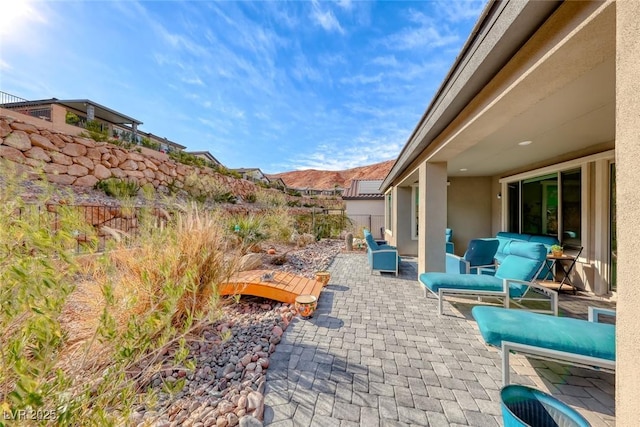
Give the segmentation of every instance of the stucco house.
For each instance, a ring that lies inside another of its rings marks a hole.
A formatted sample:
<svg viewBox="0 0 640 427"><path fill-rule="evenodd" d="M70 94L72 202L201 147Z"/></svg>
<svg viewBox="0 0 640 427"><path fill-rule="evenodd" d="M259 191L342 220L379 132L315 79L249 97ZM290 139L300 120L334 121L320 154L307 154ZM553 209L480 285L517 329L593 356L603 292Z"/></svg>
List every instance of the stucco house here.
<svg viewBox="0 0 640 427"><path fill-rule="evenodd" d="M151 141L158 144L161 150L165 152L174 151L181 151L187 147L165 138L137 129L143 122L88 99L62 100L54 98L39 100L26 100L0 91L0 109L43 120L48 123L51 129L76 135L84 131L88 121L98 122L103 130L111 137L138 144L142 143L142 138L147 138Z"/></svg>
<svg viewBox="0 0 640 427"><path fill-rule="evenodd" d="M230 169L238 173L243 177L241 178L246 179L255 182L261 182L267 184L269 183L269 178L258 168L235 168L237 169Z"/></svg>
<svg viewBox="0 0 640 427"><path fill-rule="evenodd" d="M222 166L222 163L215 158L215 156L208 151L189 151L188 154L191 154L195 156L203 159L213 164L218 166Z"/></svg>
<svg viewBox="0 0 640 427"><path fill-rule="evenodd" d="M495 236L498 231L553 235L584 247L575 270L575 281L586 291L608 298L617 298L616 425L635 425L640 417L640 366L635 359L640 344L640 319L636 314L640 303L638 257L640 246L640 169L636 166L640 156L640 97L640 67L640 3L633 1L528 2L520 1L489 1L461 52L407 142L381 187L385 194L385 237L403 253L419 256L419 272L444 270L444 229L452 227L457 251L463 252L470 238Z"/></svg>
<svg viewBox="0 0 640 427"><path fill-rule="evenodd" d="M342 199L344 200L346 208L346 214L356 229L363 227L367 227L376 238L382 238L380 231L384 226L384 194L379 190L383 180L352 180L350 186L343 192Z"/></svg>

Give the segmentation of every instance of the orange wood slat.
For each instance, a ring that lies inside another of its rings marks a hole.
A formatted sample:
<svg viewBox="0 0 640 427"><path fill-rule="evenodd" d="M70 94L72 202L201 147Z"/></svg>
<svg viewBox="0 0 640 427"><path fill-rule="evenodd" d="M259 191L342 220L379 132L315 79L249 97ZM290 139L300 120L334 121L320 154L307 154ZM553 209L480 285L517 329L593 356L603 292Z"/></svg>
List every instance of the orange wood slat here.
<svg viewBox="0 0 640 427"><path fill-rule="evenodd" d="M311 294L318 298L323 287L321 282L292 274L283 272L275 272L273 281L265 282L261 280L264 273L271 273L271 270L254 270L252 271L242 272L230 279L228 283L220 284L218 289L220 295L230 295L235 294L250 295L267 298L282 302L290 303L294 303L296 297L305 294Z"/></svg>

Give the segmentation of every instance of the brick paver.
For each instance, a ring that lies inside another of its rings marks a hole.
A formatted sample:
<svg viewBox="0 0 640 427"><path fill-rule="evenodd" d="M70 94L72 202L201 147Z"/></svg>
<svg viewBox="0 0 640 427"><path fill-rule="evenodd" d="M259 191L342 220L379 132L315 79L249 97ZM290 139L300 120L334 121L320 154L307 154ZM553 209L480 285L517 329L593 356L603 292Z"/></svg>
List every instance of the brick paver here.
<svg viewBox="0 0 640 427"><path fill-rule="evenodd" d="M330 283L321 294L314 318L293 320L272 357L267 374L265 402L265 425L322 426L374 426L445 425L494 426L502 424L499 399L501 385L500 356L497 350L488 347L482 340L470 312L471 304L445 304L445 316L438 316L435 298L426 298L418 282L415 259L403 258L399 276L370 272L364 254L344 253L337 256L329 269L332 274ZM614 404L615 376L610 374L517 356L513 357L512 382L532 386L552 394L583 414L594 427L615 425ZM578 295L560 295L561 309L567 315L586 318L587 304L606 306L605 302Z"/></svg>

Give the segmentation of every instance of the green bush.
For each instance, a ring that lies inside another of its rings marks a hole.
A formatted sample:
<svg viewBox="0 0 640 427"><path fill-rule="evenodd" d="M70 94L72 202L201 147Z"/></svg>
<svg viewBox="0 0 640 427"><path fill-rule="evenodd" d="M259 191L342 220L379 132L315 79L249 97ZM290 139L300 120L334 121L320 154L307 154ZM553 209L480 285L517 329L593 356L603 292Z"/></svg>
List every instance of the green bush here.
<svg viewBox="0 0 640 427"><path fill-rule="evenodd" d="M90 120L86 122L85 127L87 131L80 134L81 136L88 137L98 142L105 142L109 140L108 130L107 127L100 122L95 120Z"/></svg>
<svg viewBox="0 0 640 427"><path fill-rule="evenodd" d="M103 191L109 196L121 199L135 197L140 189L138 183L132 180L124 180L117 178L111 178L97 182L95 186L96 189Z"/></svg>
<svg viewBox="0 0 640 427"><path fill-rule="evenodd" d="M254 193L248 193L244 198L244 200L248 203L255 203L257 199L256 194Z"/></svg>
<svg viewBox="0 0 640 427"><path fill-rule="evenodd" d="M160 145L158 142L152 141L148 138L146 137L142 137L140 142L142 146L151 149L158 151L160 150Z"/></svg>

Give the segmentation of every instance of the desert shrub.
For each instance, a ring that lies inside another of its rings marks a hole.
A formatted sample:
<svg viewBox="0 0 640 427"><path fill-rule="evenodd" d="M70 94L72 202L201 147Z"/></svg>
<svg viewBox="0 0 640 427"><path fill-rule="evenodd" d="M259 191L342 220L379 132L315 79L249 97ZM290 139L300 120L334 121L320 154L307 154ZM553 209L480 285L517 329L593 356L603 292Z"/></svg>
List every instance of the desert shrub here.
<svg viewBox="0 0 640 427"><path fill-rule="evenodd" d="M70 416L67 393L74 379L59 368L60 354L68 339L60 323L60 316L67 298L75 288L73 278L79 268L73 253L76 246L76 236L82 234L95 243L95 236L74 207L66 204L53 204L48 200L54 191L42 181L32 181L32 185L40 186L41 195L36 205L25 204L21 194L23 176L12 171L8 163L1 163L0 169L3 173L0 189L0 285L0 367L0 400L4 414L20 410L51 410L59 422ZM64 198L67 204L71 202L70 196L65 193Z"/></svg>
<svg viewBox="0 0 640 427"><path fill-rule="evenodd" d="M117 178L108 178L108 179L99 181L95 186L96 189L103 191L109 196L121 199L135 197L140 189L139 185L136 181L130 180L124 180Z"/></svg>
<svg viewBox="0 0 640 427"><path fill-rule="evenodd" d="M280 192L261 188L260 187L256 193L256 202L266 207L280 207L286 205L286 198L284 194Z"/></svg>
<svg viewBox="0 0 640 427"><path fill-rule="evenodd" d="M265 227L269 238L274 241L284 243L288 243L295 229L295 221L293 217L286 208L282 207L271 209L266 212L264 218Z"/></svg>
<svg viewBox="0 0 640 427"><path fill-rule="evenodd" d="M248 193L244 198L244 200L248 203L255 203L257 199L256 194L254 193Z"/></svg>
<svg viewBox="0 0 640 427"><path fill-rule="evenodd" d="M268 239L269 236L265 221L264 215L251 213L247 215L242 214L232 215L227 219L227 230L231 232L240 240L242 253L245 253L253 246Z"/></svg>
<svg viewBox="0 0 640 427"><path fill-rule="evenodd" d="M208 162L204 159L187 152L174 150L174 151L169 152L169 157L175 161L186 165L195 166L201 168L207 166Z"/></svg>
<svg viewBox="0 0 640 427"><path fill-rule="evenodd" d="M237 199L228 187L213 177L208 175L200 174L193 172L185 178L183 189L190 197L200 202L204 202L208 200L220 203L236 203Z"/></svg>
<svg viewBox="0 0 640 427"><path fill-rule="evenodd" d="M138 214L139 231L133 248L114 242L109 252L80 259L73 256L77 234L90 235L92 228L83 222L66 196L67 204L49 205L44 209L31 209L20 198L21 185L12 185L5 176L0 191L0 331L0 401L4 412L28 409L55 411L56 419L49 424L68 425L126 425L134 404L153 408L155 395L149 386L151 378L162 368L178 367L189 370L195 368L189 357L188 337L219 315L219 303L215 285L224 281L236 271L238 256L227 246L228 234L225 222L214 212L202 213L192 206L184 207L175 215L165 215L164 227L158 227L158 218L151 209L141 209ZM54 197L53 190L45 189L41 201L43 205ZM178 381L169 389L176 392L185 383ZM0 171L8 171L4 164Z"/></svg>
<svg viewBox="0 0 640 427"><path fill-rule="evenodd" d="M295 229L300 233L306 233L314 235L317 239L324 238L337 238L343 230L347 229L349 223L348 218L344 215L330 214L318 212L311 213L299 214L295 216Z"/></svg>

